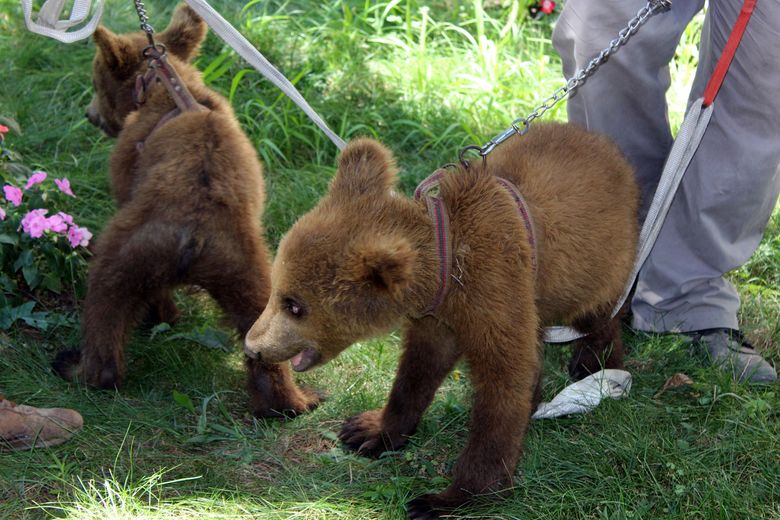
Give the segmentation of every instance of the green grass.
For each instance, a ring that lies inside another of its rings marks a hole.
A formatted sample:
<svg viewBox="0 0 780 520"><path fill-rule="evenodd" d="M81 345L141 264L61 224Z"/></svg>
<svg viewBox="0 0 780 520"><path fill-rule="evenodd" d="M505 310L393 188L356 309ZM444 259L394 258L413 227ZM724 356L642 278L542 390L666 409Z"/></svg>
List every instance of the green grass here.
<svg viewBox="0 0 780 520"><path fill-rule="evenodd" d="M234 337L220 340L223 348L210 348L186 338L206 328L227 332L217 310L203 294L183 291L176 295L184 316L170 331L137 332L128 348L129 382L120 392L95 391L62 381L48 369L54 351L79 345L76 320L44 332L20 328L0 337L0 390L16 401L36 406L77 408L85 418L85 430L60 448L0 454L0 518L286 518L403 519L403 503L419 493L442 488L467 434L470 386L459 370L448 379L406 450L373 462L342 451L334 438L343 418L382 405L391 384L398 355L396 334L355 346L329 365L300 377L300 381L327 391L329 399L313 412L288 422L254 420L247 412L240 348ZM374 2L256 2L248 6L224 0L212 3L296 83L308 100L341 136L372 135L380 138L398 154L403 189L407 192L436 166L454 159L460 146L482 142L531 109L561 84L559 60L551 49L549 24L527 22L523 6L461 1L433 2L427 10L412 1ZM530 430L512 494L504 500L487 501L463 513L473 518L780 518L780 398L777 387L741 386L690 356L676 337L626 334L634 383L630 399L605 403L590 415L538 422ZM17 1L0 0L0 114L19 120L25 134L8 136L29 165L70 178L79 197L74 215L98 232L113 211L105 169L112 142L87 124L82 114L91 94L89 74L93 43L65 45L26 33ZM332 175L336 149L291 102L233 56L219 40L210 35L197 62L212 86L230 97L242 123L264 159L269 197L265 218L269 240L275 245L294 220L317 202ZM776 211L763 242L751 261L733 276L745 301L741 317L749 336L773 363L780 363L780 241L780 214ZM696 62L695 29L687 32L672 71L671 118L678 125ZM547 349L545 392L547 399L567 384L565 347ZM105 23L120 32L137 25L131 1L108 4ZM678 371L690 375L695 385L653 397L666 379ZM172 3L147 2L153 25L163 29ZM565 118L562 106L547 116Z"/></svg>

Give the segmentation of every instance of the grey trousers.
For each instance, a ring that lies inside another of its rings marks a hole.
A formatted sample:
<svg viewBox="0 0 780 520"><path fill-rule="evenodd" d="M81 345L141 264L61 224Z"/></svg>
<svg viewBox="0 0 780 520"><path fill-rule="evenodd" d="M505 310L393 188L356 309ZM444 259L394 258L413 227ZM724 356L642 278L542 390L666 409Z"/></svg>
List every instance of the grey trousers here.
<svg viewBox="0 0 780 520"><path fill-rule="evenodd" d="M712 119L676 195L655 246L639 274L632 306L634 328L645 331L680 332L718 327L737 328L738 292L722 275L746 262L759 244L780 192L780 0L760 0L714 104ZM625 47L621 48L568 102L569 120L610 136L634 166L643 197L641 218L644 218L673 141L668 122L665 94L670 85L669 65L681 36L693 16L702 9L704 0L674 0L671 11L654 16ZM567 79L599 53L647 0L568 0L553 33L553 44L562 57L564 73ZM711 0L705 17L698 68L689 97L689 104L701 96L740 9L743 0Z"/></svg>

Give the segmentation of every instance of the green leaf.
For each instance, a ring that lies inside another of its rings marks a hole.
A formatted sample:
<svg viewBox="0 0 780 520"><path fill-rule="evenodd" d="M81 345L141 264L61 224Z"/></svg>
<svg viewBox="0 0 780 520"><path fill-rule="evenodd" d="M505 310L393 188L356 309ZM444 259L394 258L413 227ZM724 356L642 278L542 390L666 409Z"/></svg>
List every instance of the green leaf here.
<svg viewBox="0 0 780 520"><path fill-rule="evenodd" d="M47 330L52 321L48 318L50 313L43 311L39 312L32 313L26 316L22 316L21 319L28 325L41 330Z"/></svg>
<svg viewBox="0 0 780 520"><path fill-rule="evenodd" d="M209 434L199 434L188 439L187 439L186 443L197 444L206 444L214 442L229 441L236 440L232 437L227 437L223 435Z"/></svg>
<svg viewBox="0 0 780 520"><path fill-rule="evenodd" d="M31 249L26 249L20 254L14 264L14 270L15 272L19 271L22 267L32 265L33 263L33 253Z"/></svg>
<svg viewBox="0 0 780 520"><path fill-rule="evenodd" d="M17 289L16 281L4 273L0 273L0 288L4 291L14 293Z"/></svg>
<svg viewBox="0 0 780 520"><path fill-rule="evenodd" d="M55 273L50 273L45 276L43 280L42 287L48 290L57 294L60 294L62 290L62 282L60 277Z"/></svg>
<svg viewBox="0 0 780 520"><path fill-rule="evenodd" d="M230 336L225 332L208 327L200 329L196 329L188 333L181 333L172 335L165 341L170 341L178 339L183 339L195 342L206 347L211 348L220 349L229 352L232 350L232 342Z"/></svg>
<svg viewBox="0 0 780 520"><path fill-rule="evenodd" d="M209 402L217 395L213 394L204 398L201 403L201 411L200 415L198 419L197 429L197 433L202 435L206 432L207 422L207 410Z"/></svg>
<svg viewBox="0 0 780 520"><path fill-rule="evenodd" d="M30 301L19 306L11 308L7 307L0 309L0 328L7 329L11 327L16 321L21 320L28 325L45 331L53 321L62 321L60 320L50 320L50 313L45 311L37 312L32 312L36 302Z"/></svg>
<svg viewBox="0 0 780 520"><path fill-rule="evenodd" d="M12 316L12 309L8 307L4 307L0 309L0 329L4 330L8 330L11 326L15 320Z"/></svg>
<svg viewBox="0 0 780 520"><path fill-rule="evenodd" d="M155 325L151 328L150 333L150 339L153 339L159 334L167 332L171 330L171 325L165 322L163 322Z"/></svg>
<svg viewBox="0 0 780 520"><path fill-rule="evenodd" d="M41 277L37 267L38 266L32 265L24 265L22 268L22 272L25 280L31 289L34 289L40 285Z"/></svg>
<svg viewBox="0 0 780 520"><path fill-rule="evenodd" d="M6 244L10 245L17 246L19 242L19 238L18 235L13 235L7 234L3 233L5 234L0 234L0 244Z"/></svg>
<svg viewBox="0 0 780 520"><path fill-rule="evenodd" d="M188 395L181 393L174 389L173 392L173 398L176 403L194 414L196 411L193 403L191 399Z"/></svg>
<svg viewBox="0 0 780 520"><path fill-rule="evenodd" d="M240 433L235 430L222 425L217 423L213 423L210 427L212 430L231 436L235 438L239 438L241 437Z"/></svg>

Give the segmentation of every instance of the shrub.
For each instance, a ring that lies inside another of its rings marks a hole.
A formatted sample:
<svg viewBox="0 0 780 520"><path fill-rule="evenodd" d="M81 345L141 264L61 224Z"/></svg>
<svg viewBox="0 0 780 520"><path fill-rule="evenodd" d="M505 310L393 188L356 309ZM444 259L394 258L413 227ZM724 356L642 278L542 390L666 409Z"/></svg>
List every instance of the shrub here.
<svg viewBox="0 0 780 520"><path fill-rule="evenodd" d="M0 203L0 329L7 329L20 320L30 326L46 330L52 323L61 323L69 320L61 307L75 301L84 289L87 248L92 235L87 228L78 226L71 215L66 212L68 203L76 197L67 178L51 178L45 171L31 171L20 164L20 155L7 146L6 136L12 132L10 127L0 123L0 171L3 181ZM41 311L34 311L36 304L45 308Z"/></svg>

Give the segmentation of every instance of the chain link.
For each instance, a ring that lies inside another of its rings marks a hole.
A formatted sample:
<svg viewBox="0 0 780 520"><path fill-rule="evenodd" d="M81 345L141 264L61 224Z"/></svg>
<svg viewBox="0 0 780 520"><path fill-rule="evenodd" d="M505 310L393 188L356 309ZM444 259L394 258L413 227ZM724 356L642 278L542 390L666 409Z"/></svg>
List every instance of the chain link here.
<svg viewBox="0 0 780 520"><path fill-rule="evenodd" d="M482 147L472 145L461 150L460 155L461 162L464 162L464 153L470 150L477 150L483 158L488 154L498 145L514 134L523 135L528 131L532 122L540 117L559 103L574 94L596 71L613 54L630 39L649 18L658 13L670 9L672 4L672 0L648 0L648 4L638 11L637 15L629 21L627 26L619 32L617 37L582 69L577 72L564 86L558 88L526 117L517 119L512 122L511 127L499 134Z"/></svg>
<svg viewBox="0 0 780 520"><path fill-rule="evenodd" d="M143 0L134 0L135 7L140 21L140 28L146 33L149 44L151 47L155 47L154 36L153 37L154 31L153 27L149 24L149 20L148 18Z"/></svg>

